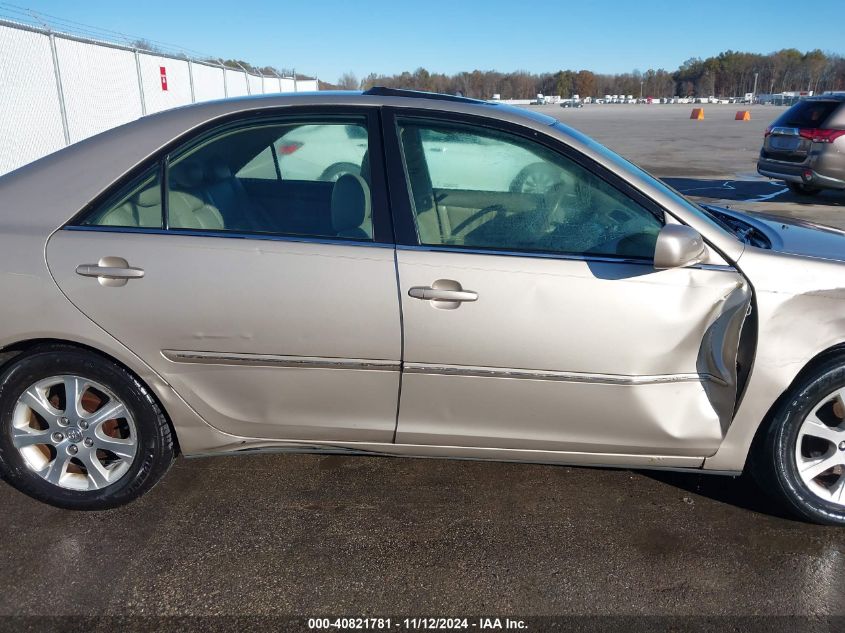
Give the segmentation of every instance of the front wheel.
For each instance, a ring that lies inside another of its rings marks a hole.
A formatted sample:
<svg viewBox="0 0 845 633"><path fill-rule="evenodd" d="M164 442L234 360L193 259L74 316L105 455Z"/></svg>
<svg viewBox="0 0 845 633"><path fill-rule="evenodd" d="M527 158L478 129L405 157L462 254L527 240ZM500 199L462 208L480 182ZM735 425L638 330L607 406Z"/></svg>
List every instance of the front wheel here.
<svg viewBox="0 0 845 633"><path fill-rule="evenodd" d="M755 456L755 474L763 487L781 499L798 516L816 523L845 526L845 361L840 357L825 364L795 387L786 397L776 413L760 447L760 454Z"/></svg>
<svg viewBox="0 0 845 633"><path fill-rule="evenodd" d="M146 387L123 368L92 352L64 346L50 346L28 353L12 363L0 378L0 469L7 481L24 493L49 504L69 509L100 510L125 504L149 490L167 471L174 458L174 446L170 426Z"/></svg>
<svg viewBox="0 0 845 633"><path fill-rule="evenodd" d="M794 193L799 195L808 196L814 196L820 193L822 189L815 187L809 186L803 183L787 182L788 188Z"/></svg>

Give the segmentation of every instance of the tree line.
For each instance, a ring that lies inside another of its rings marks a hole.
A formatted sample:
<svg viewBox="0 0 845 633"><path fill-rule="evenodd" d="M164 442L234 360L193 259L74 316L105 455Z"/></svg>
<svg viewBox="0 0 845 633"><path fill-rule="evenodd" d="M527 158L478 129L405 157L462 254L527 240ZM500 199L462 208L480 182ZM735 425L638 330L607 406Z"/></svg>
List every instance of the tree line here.
<svg viewBox="0 0 845 633"><path fill-rule="evenodd" d="M345 73L334 87L346 89L366 89L375 85L462 95L470 97L488 99L498 93L502 99L529 99L539 94L569 97L576 94L582 97L601 97L607 94L619 94L648 97L697 96L733 97L752 92L757 74L757 93L775 93L787 91L813 90L817 93L829 90L845 90L845 59L840 55L814 50L803 53L796 49L785 49L768 54L727 51L706 59L690 58L676 70L654 69L617 74L603 74L585 70L562 70L552 73L535 74L524 71L506 73L476 70L454 74L433 73L423 68L394 75L370 74L360 82L353 73Z"/></svg>

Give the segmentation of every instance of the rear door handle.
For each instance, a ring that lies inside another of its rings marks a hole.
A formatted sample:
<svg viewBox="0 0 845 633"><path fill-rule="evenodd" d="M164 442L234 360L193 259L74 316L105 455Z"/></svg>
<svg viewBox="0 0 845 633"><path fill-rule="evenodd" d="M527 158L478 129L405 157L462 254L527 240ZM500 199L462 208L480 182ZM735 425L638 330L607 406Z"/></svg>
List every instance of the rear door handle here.
<svg viewBox="0 0 845 633"><path fill-rule="evenodd" d="M129 267L124 268L114 267L110 267L95 265L79 265L76 270L77 274L90 277L102 277L110 279L134 279L144 277L144 269Z"/></svg>
<svg viewBox="0 0 845 633"><path fill-rule="evenodd" d="M76 267L76 273L82 276L91 277L96 277L102 286L122 286L126 284L129 279L139 279L144 277L145 273L143 269L135 267L131 267L125 259L117 257L102 257L97 264L82 264Z"/></svg>

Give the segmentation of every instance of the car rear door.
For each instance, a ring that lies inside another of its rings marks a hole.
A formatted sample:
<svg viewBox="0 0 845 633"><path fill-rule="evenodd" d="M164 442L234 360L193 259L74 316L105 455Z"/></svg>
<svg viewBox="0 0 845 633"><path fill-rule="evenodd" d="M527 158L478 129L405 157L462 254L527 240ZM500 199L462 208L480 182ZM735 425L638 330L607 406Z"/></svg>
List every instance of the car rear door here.
<svg viewBox="0 0 845 633"><path fill-rule="evenodd" d="M652 262L656 235L668 217L651 202L582 157L538 142L538 133L511 128L504 132L489 120L396 112L384 122L391 168L404 165L404 172L391 174L392 203L399 239L397 258L404 327L404 363L396 443L580 453L594 463L652 463L655 455L695 460L716 450L733 415L737 340L750 298L748 284L732 266L724 265L655 270ZM448 184L436 177L442 166L427 169L430 162L443 161L448 152L432 153L422 141L436 131L443 146L465 142L464 153L478 147L474 158L452 165ZM548 177L545 193L513 186L530 151ZM487 169L507 176L485 191L462 186ZM510 169L502 165L513 148Z"/></svg>
<svg viewBox="0 0 845 633"><path fill-rule="evenodd" d="M278 439L391 442L398 396L401 338L392 235L386 200L377 113L369 109L299 111L227 124L189 141L95 204L73 225L58 231L47 244L48 265L61 289L79 309L159 372L194 409L216 428L236 435ZM314 151L297 142L309 165L281 170L279 154L294 167L296 156L285 139L306 126L312 133L316 128L355 127L355 135L335 134L356 147L325 143ZM364 172L331 182L320 178L325 170L351 154L366 162ZM369 150L358 149L363 137Z"/></svg>

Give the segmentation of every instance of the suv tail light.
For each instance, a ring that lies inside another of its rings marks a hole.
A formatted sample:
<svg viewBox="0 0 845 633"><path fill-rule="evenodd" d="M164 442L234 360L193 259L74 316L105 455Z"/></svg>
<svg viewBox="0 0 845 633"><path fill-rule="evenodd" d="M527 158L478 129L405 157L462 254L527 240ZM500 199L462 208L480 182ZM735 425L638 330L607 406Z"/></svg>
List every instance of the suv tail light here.
<svg viewBox="0 0 845 633"><path fill-rule="evenodd" d="M800 129L798 134L802 137L811 140L812 142L831 143L841 136L845 136L845 130L827 129L815 128L817 129Z"/></svg>
<svg viewBox="0 0 845 633"><path fill-rule="evenodd" d="M773 127L772 124L765 129L764 136L764 138L769 137L767 136L771 135Z"/></svg>

